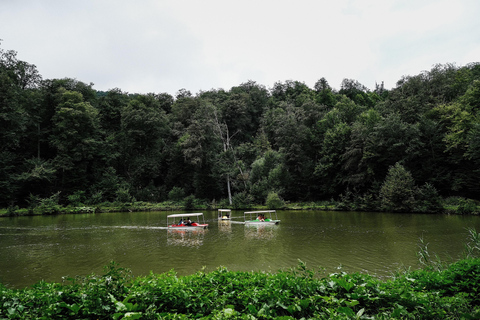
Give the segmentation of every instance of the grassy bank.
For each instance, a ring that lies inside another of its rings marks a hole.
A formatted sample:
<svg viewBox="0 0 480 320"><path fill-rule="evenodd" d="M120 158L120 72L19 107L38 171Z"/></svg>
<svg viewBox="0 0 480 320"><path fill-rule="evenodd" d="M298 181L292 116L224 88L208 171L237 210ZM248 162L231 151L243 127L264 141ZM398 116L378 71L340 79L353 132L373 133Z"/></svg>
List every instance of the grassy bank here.
<svg viewBox="0 0 480 320"><path fill-rule="evenodd" d="M30 288L13 290L0 286L0 318L5 319L220 319L478 319L480 315L480 258L469 258L451 264L440 269L429 267L421 270L401 272L386 281L362 274L337 273L326 276L309 269L301 262L297 268L275 273L249 272L233 272L221 267L210 273L198 272L189 276L177 277L173 271L162 274L151 274L145 277L132 278L128 270L113 263L106 267L103 275L92 275L82 278L66 279L64 283L51 283L41 282Z"/></svg>
<svg viewBox="0 0 480 320"><path fill-rule="evenodd" d="M158 203L142 202L138 201L125 203L113 202L109 202L92 205L87 205L81 204L64 206L59 204L34 206L27 208L12 207L0 209L0 216L13 216L36 215L63 214L88 213L117 212L161 211L198 210L215 210L221 208L239 209L260 210L269 208L266 205L254 204L244 208L237 208L233 206L225 205L219 206L219 204L205 202L207 201L196 200L191 204L187 204L183 201L167 201ZM338 210L334 203L321 202L309 202L307 203L286 203L276 209L295 210Z"/></svg>
<svg viewBox="0 0 480 320"><path fill-rule="evenodd" d="M118 202L106 202L93 205L80 203L67 205L61 205L57 203L48 202L25 208L20 208L16 206L0 209L0 216L13 216L36 215L88 213L115 212L161 211L196 210L215 210L219 208L226 208L242 210L260 210L271 209L294 210L317 210L348 211L378 211L375 206L364 207L351 203L333 201L309 202L298 202L292 203L286 202L276 205L251 204L239 207L221 203L210 202L203 200L195 199L192 201L167 201L156 203L138 201L122 203ZM448 199L433 213L458 214L472 214L476 215L480 214L480 206L474 200L456 199Z"/></svg>

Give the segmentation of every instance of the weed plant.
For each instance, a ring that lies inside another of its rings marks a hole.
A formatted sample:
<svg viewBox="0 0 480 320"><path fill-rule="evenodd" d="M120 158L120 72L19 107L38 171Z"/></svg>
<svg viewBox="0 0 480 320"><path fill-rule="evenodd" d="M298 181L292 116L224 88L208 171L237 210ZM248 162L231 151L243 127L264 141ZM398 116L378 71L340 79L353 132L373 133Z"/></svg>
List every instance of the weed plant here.
<svg viewBox="0 0 480 320"><path fill-rule="evenodd" d="M193 275L178 277L174 271L134 278L130 271L113 262L105 267L104 274L100 276L93 274L86 277L67 278L61 283L40 282L26 289L10 289L0 285L0 319L480 319L480 259L478 255L479 234L471 229L465 259L448 264L440 264L429 258L426 245L422 244L419 255L424 267L418 270L409 270L398 272L389 279L378 279L366 274L339 272L327 275L310 269L300 260L298 267L273 273L255 272L232 272L223 267L208 273L201 270Z"/></svg>
<svg viewBox="0 0 480 320"><path fill-rule="evenodd" d="M442 271L420 270L406 272L384 281L362 274L335 273L322 278L301 263L297 268L272 274L259 272L233 272L221 267L210 273L200 271L190 276L178 277L173 271L162 274L151 274L145 277L132 278L128 270L113 263L107 267L103 276L90 275L84 278L66 279L65 283L51 283L41 282L30 288L15 290L1 287L0 318L5 319L217 319L477 319L480 315L480 301L478 290L480 283L480 259L469 258L452 264Z"/></svg>

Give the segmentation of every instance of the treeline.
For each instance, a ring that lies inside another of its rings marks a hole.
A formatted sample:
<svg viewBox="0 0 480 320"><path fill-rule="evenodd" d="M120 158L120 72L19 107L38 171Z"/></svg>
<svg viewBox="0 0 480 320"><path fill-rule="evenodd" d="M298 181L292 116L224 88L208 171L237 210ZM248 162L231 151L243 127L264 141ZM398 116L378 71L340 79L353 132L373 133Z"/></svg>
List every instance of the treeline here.
<svg viewBox="0 0 480 320"><path fill-rule="evenodd" d="M440 198L457 197L478 200L480 192L480 62L460 67L452 64L436 65L429 71L400 79L394 89L386 90L382 84L370 90L356 80L344 79L339 90L332 88L324 77L311 88L299 81L276 82L271 89L250 80L228 90L214 89L194 94L183 88L174 96L166 93L132 94L117 88L104 92L96 91L92 85L73 79L43 79L34 65L18 60L14 50L0 50L0 206L27 205L54 198L63 203L88 203L141 201L158 202L189 197L240 207L253 203L264 203L268 195L273 194L286 201L316 201L337 199L346 205L358 209L417 211L432 211L439 206Z"/></svg>

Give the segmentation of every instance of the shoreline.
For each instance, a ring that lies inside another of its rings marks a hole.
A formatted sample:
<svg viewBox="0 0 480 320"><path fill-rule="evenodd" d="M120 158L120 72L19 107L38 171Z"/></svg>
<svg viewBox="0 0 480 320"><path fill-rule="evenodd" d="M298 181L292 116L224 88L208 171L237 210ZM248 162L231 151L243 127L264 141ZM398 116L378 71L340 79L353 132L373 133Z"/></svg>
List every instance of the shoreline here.
<svg viewBox="0 0 480 320"><path fill-rule="evenodd" d="M253 205L243 208L235 208L231 206L224 207L205 205L195 205L189 208L179 202L165 202L159 203L137 202L131 203L107 203L90 206L86 205L72 206L64 206L58 205L46 208L45 207L25 208L13 207L0 209L0 217L30 216L47 215L98 213L116 212L120 213L125 212L171 211L206 210L216 210L220 208L235 210L265 210L269 209L293 211L309 210L334 211L369 212L369 211L380 212L388 212L369 208L363 209L345 208L334 203L324 203L306 202L288 203L281 207L277 208L268 208L264 205ZM412 212L390 212L394 213L425 214L444 214L467 215L480 215L480 206L476 205L475 208L470 208L470 212L465 212L460 205L449 205L432 212L410 211Z"/></svg>

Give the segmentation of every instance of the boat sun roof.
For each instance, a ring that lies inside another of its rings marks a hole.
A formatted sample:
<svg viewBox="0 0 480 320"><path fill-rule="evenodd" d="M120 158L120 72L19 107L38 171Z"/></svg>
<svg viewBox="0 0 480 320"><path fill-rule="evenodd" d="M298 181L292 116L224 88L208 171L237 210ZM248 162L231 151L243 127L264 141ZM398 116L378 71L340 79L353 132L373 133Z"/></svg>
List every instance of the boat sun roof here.
<svg viewBox="0 0 480 320"><path fill-rule="evenodd" d="M186 217L197 216L200 216L204 214L202 213L185 213L183 214L176 214L168 215L167 218Z"/></svg>
<svg viewBox="0 0 480 320"><path fill-rule="evenodd" d="M254 211L244 212L245 214L249 214L256 213L254 214L261 213L272 213L276 211L274 210L265 210L263 211Z"/></svg>

